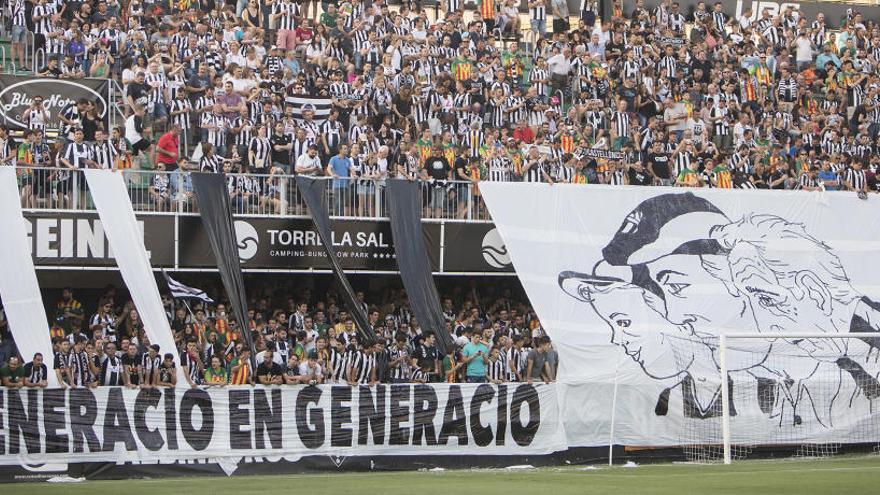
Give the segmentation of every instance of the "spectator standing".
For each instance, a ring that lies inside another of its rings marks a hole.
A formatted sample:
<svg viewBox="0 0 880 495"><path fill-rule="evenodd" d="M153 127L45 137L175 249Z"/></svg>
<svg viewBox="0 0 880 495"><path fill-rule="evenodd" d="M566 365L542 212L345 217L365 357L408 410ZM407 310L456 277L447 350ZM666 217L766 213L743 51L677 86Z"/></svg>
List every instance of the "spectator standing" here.
<svg viewBox="0 0 880 495"><path fill-rule="evenodd" d="M482 337L479 332L474 331L468 344L466 344L462 350L462 357L464 362L467 366L466 371L466 379L468 383L483 383L486 381L487 367L489 360L489 349L482 341Z"/></svg>
<svg viewBox="0 0 880 495"><path fill-rule="evenodd" d="M179 157L180 142L179 138L181 130L181 126L176 122L171 124L167 132L162 135L157 142L156 151L156 161L165 165L165 169L170 172L176 170Z"/></svg>
<svg viewBox="0 0 880 495"><path fill-rule="evenodd" d="M349 150L347 145L341 145L337 155L331 158L326 171L327 175L333 177L332 185L333 203L333 214L340 215L349 216L351 212L351 195L352 187L350 179L352 166L352 162L348 155Z"/></svg>

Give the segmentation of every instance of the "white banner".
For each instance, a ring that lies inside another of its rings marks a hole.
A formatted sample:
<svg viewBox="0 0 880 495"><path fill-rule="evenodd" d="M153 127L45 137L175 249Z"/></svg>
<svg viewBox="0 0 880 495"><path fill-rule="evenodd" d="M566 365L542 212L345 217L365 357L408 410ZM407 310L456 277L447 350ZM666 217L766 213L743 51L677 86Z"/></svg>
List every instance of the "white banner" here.
<svg viewBox="0 0 880 495"><path fill-rule="evenodd" d="M21 208L15 167L0 167L0 232L4 233L0 245L0 295L9 327L19 351L25 361L31 361L36 353L41 353L47 366L47 381L50 386L57 386L57 380L54 373L48 372L53 354L46 315L31 255L24 217Z"/></svg>
<svg viewBox="0 0 880 495"><path fill-rule="evenodd" d="M547 454L566 449L565 434L555 385L404 384L369 387L329 386L294 386L132 390L119 387L63 390L0 390L0 465L28 465L38 459L42 463L75 462L159 462L193 459L236 465L244 456L278 457L294 461L305 455L508 455Z"/></svg>
<svg viewBox="0 0 880 495"><path fill-rule="evenodd" d="M140 317L144 324L145 331L150 343L160 345L160 354L173 353L178 372L177 383L180 387L187 386L180 363L169 322L163 305L137 219L121 172L106 170L84 169L90 192L104 228L105 234L112 249L118 266Z"/></svg>
<svg viewBox="0 0 880 495"><path fill-rule="evenodd" d="M671 445L720 441L720 385L718 335L725 333L817 333L880 332L880 265L875 261L880 248L880 199L859 200L854 194L752 191L499 183L480 183L482 193L529 298L560 354L560 380L570 384L586 384L591 391L567 396L566 411L578 406L583 413L566 426L571 446L608 444L614 382L619 383L614 442L632 445ZM785 339L733 340L727 355L731 382L731 427L735 442L880 441L878 340Z"/></svg>

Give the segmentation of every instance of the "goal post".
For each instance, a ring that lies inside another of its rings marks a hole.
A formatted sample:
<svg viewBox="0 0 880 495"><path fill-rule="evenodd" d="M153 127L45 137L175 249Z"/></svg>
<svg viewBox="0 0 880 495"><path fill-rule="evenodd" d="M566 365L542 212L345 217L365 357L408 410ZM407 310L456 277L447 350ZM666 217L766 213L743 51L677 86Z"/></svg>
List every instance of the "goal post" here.
<svg viewBox="0 0 880 495"><path fill-rule="evenodd" d="M718 336L718 366L720 373L720 430L723 448L722 463L731 464L735 458L734 449L748 453L761 448L788 449L798 455L825 455L836 452L840 445L867 445L877 454L880 442L880 333L854 333L727 333ZM707 445L718 441L706 438ZM818 448L834 444L837 448Z"/></svg>

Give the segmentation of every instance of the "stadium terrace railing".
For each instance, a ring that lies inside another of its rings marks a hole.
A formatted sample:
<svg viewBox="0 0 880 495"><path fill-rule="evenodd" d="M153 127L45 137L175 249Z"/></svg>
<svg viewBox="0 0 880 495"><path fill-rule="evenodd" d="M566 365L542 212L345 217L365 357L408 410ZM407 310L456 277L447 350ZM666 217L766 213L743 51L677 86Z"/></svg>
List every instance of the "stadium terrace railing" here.
<svg viewBox="0 0 880 495"><path fill-rule="evenodd" d="M234 214L245 215L287 216L308 215L306 208L292 175L228 174L228 186ZM93 210L94 206L87 189L84 175L81 170L63 168L17 167L19 188L23 208L41 210ZM122 170L134 210L141 212L196 213L198 209L194 196L189 172L127 169ZM455 182L419 181L422 199L422 218L431 219L489 221L487 210L475 186L469 182ZM384 200L384 181L322 178L327 190L326 198L328 210L333 217L382 218L388 216Z"/></svg>

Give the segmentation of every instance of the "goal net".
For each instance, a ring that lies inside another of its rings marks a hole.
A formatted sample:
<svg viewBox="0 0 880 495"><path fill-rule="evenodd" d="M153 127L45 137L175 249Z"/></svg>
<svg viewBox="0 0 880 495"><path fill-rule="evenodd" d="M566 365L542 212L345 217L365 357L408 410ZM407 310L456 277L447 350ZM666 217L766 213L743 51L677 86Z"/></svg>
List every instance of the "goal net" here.
<svg viewBox="0 0 880 495"><path fill-rule="evenodd" d="M683 416L682 443L688 460L698 462L729 462L740 459L794 457L826 457L841 453L862 452L880 453L880 334L827 334L778 335L768 339L766 334L721 336L712 343L717 375L715 407Z"/></svg>

